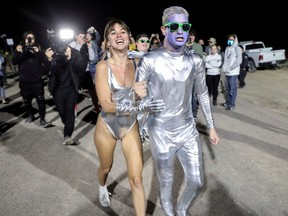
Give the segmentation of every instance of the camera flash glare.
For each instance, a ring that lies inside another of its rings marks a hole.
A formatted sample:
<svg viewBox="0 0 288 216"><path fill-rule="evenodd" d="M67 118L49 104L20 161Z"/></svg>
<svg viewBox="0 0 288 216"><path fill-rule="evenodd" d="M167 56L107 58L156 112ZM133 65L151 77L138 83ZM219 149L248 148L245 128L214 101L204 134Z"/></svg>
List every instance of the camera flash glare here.
<svg viewBox="0 0 288 216"><path fill-rule="evenodd" d="M64 40L68 40L73 38L74 34L73 30L67 29L63 29L59 31L59 33L60 39Z"/></svg>

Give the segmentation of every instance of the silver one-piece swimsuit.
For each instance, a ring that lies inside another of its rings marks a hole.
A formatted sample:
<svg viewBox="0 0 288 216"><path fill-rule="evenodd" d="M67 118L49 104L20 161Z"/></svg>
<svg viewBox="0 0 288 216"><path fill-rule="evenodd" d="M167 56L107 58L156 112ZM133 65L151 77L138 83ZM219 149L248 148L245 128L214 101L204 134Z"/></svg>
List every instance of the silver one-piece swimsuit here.
<svg viewBox="0 0 288 216"><path fill-rule="evenodd" d="M128 133L137 121L137 115L135 114L125 115L121 116L117 116L116 113L105 113L101 110L101 116L112 134L116 139L120 139ZM124 87L119 85L113 74L110 66L108 61L106 61L108 66L108 84L110 88L111 93L112 101L116 103L120 102L124 100L129 100L133 101L134 99L132 88L133 87Z"/></svg>

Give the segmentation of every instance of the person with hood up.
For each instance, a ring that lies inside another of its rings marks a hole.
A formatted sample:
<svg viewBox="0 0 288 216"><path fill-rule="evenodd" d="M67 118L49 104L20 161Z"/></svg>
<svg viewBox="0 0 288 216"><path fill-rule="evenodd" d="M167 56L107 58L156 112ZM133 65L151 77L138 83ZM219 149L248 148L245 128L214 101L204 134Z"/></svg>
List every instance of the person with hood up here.
<svg viewBox="0 0 288 216"><path fill-rule="evenodd" d="M222 69L225 74L226 78L226 102L222 105L224 106L226 110L234 110L236 105L235 104L236 99L237 95L237 86L238 76L240 72L240 65L242 61L242 51L240 47L238 45L238 39L236 35L237 34L230 34L229 36L228 34L227 46L225 50L224 59L224 63Z"/></svg>

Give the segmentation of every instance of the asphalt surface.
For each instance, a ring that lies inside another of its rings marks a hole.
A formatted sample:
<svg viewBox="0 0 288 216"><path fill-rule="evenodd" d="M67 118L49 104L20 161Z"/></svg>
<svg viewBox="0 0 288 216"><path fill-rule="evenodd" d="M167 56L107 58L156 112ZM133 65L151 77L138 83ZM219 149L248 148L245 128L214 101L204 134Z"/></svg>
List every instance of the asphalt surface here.
<svg viewBox="0 0 288 216"><path fill-rule="evenodd" d="M74 216L135 216L132 204L125 163L119 142L115 152L115 162L108 180L109 189L112 194L110 208L102 208L98 201L98 184L96 175L98 164L98 158L93 141L93 136L97 115L92 111L91 100L83 96L79 104L75 130L73 137L80 144L73 146L63 146L63 126L57 113L54 109L53 100L46 91L47 113L47 120L53 122L53 127L44 129L39 127L39 118L32 123L25 123L25 110L19 92L17 76L8 78L6 95L12 101L8 104L0 104L0 216L61 216L65 215ZM205 187L203 191L190 208L189 213L194 216L288 216L288 99L287 95L288 85L288 68L273 70L266 70L249 73L246 78L247 86L238 90L236 109L232 111L227 111L221 106L213 106L213 110L217 129L221 140L219 146L213 146L209 144L205 127L205 123L201 110L198 114L197 125L200 132L203 146L204 169L205 173ZM145 161L143 175L147 200L147 215L163 216L158 197L158 185L149 147L149 143L145 143L144 150ZM176 169L174 191L174 202L182 189L183 175L181 167L176 159L175 163ZM225 102L220 94L218 103ZM34 100L34 108L38 108Z"/></svg>

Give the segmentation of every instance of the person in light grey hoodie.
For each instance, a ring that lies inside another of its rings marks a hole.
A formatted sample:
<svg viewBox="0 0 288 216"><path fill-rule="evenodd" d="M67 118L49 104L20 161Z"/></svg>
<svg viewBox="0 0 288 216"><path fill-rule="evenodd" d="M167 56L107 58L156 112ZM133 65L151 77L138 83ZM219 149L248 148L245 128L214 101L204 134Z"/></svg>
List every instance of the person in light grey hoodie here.
<svg viewBox="0 0 288 216"><path fill-rule="evenodd" d="M238 45L238 39L236 35L237 34L230 34L229 36L228 34L227 46L225 50L224 59L224 63L222 68L224 73L225 73L226 79L226 102L223 104L226 110L231 110L235 109L235 103L237 95L237 83L238 77L240 70L240 65L242 61L242 53L241 49Z"/></svg>

